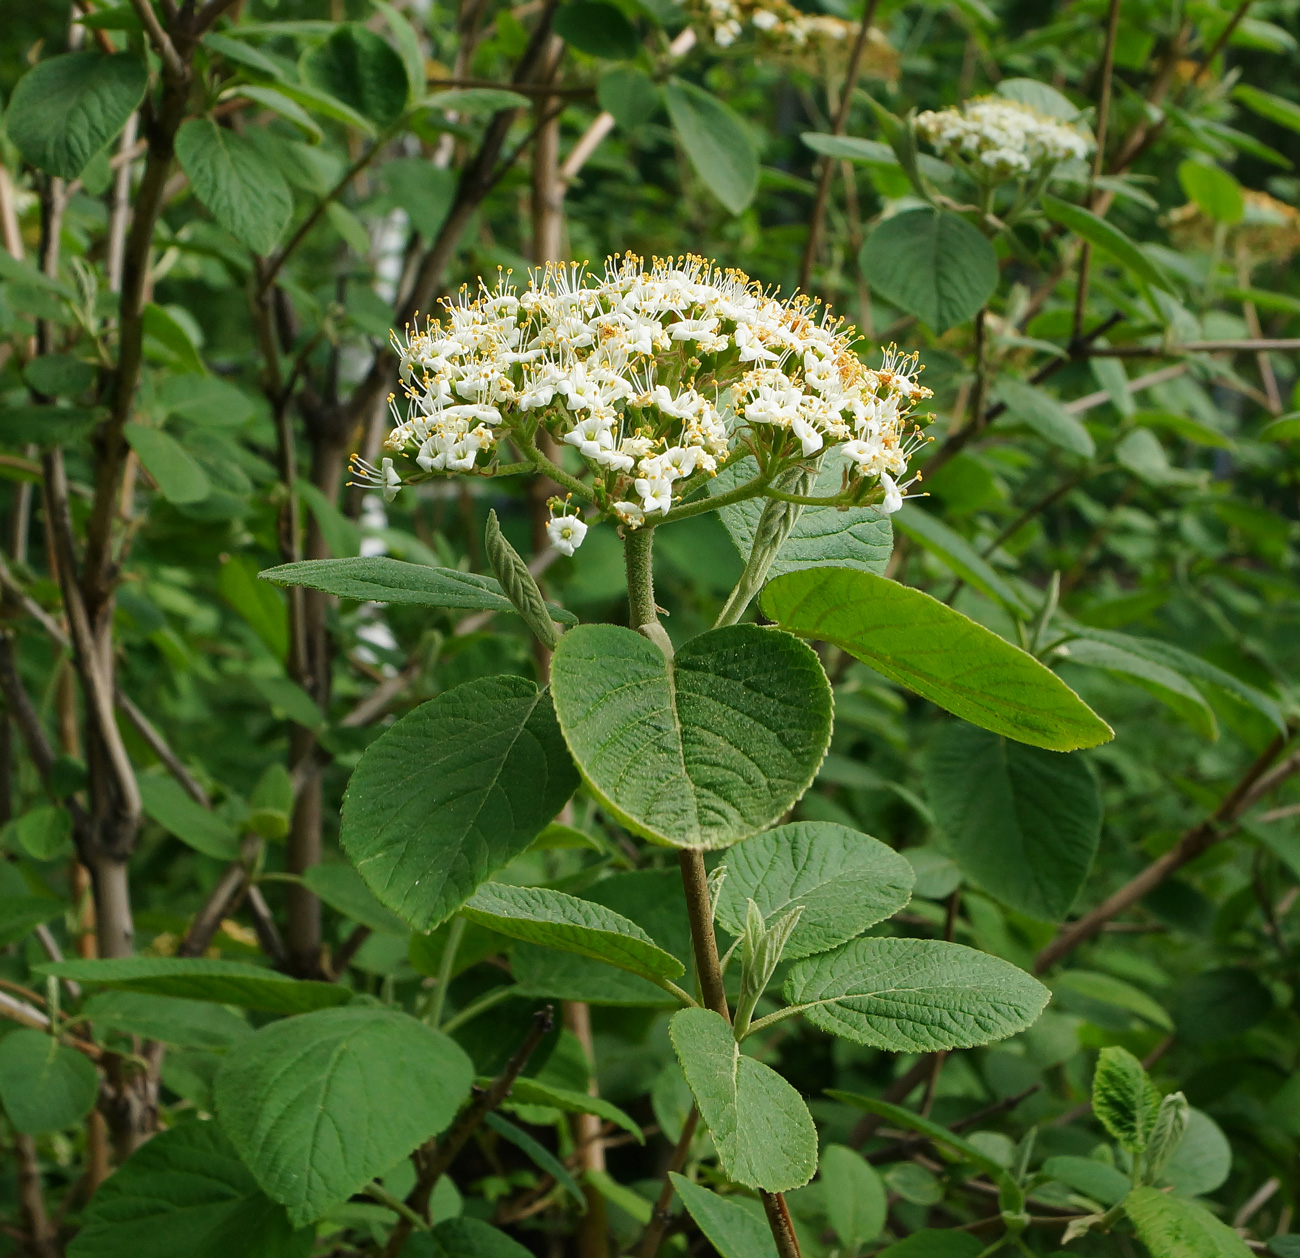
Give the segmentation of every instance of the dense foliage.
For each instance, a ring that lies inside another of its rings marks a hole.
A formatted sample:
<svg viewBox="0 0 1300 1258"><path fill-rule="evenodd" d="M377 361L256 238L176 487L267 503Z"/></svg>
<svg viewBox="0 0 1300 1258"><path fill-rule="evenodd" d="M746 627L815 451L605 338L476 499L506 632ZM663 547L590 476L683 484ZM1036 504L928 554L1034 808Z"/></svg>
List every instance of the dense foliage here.
<svg viewBox="0 0 1300 1258"><path fill-rule="evenodd" d="M11 6L0 34L0 473L6 481L0 549L0 1252L57 1258L677 1256L971 1258L984 1254L1295 1258L1300 1120L1296 950L1300 947L1300 408L1300 2L829 0L458 0L80 0Z"/></svg>

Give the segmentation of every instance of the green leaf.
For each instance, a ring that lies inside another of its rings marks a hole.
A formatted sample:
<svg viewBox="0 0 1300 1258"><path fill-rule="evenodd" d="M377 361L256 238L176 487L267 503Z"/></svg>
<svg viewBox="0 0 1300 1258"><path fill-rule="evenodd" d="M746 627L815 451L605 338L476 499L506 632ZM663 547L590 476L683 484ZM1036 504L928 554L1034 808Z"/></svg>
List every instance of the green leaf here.
<svg viewBox="0 0 1300 1258"><path fill-rule="evenodd" d="M397 8L386 0L374 0L374 8L382 14L392 35L405 70L410 92L415 95L422 94L426 81L425 58L419 34L408 18Z"/></svg>
<svg viewBox="0 0 1300 1258"><path fill-rule="evenodd" d="M367 136L375 136L375 127L368 118L335 96L306 82L290 83L283 81L277 84L277 90L314 113L343 123Z"/></svg>
<svg viewBox="0 0 1300 1258"><path fill-rule="evenodd" d="M934 554L952 571L964 581L996 601L1021 618L1027 618L1030 612L1021 596L975 549L966 539L935 516L912 503L906 503L893 517L894 527Z"/></svg>
<svg viewBox="0 0 1300 1258"><path fill-rule="evenodd" d="M1136 1188L1125 1200L1124 1209L1138 1236L1154 1258L1247 1258L1251 1251L1235 1231L1198 1204L1148 1187Z"/></svg>
<svg viewBox="0 0 1300 1258"><path fill-rule="evenodd" d="M452 1040L405 1014L377 1007L327 1009L269 1024L228 1054L215 1079L217 1116L265 1193L286 1206L295 1225L311 1222L382 1174L424 1141L444 1130L469 1094L473 1078L472 1062Z"/></svg>
<svg viewBox="0 0 1300 1258"><path fill-rule="evenodd" d="M1031 107L1041 113L1068 123L1079 118L1079 109L1063 94L1050 86L1035 80L1024 78L1008 78L1000 80L995 89L998 95Z"/></svg>
<svg viewBox="0 0 1300 1258"><path fill-rule="evenodd" d="M201 44L211 51L276 79L283 78L283 70L279 63L242 39L230 38L225 35L210 33L202 37Z"/></svg>
<svg viewBox="0 0 1300 1258"><path fill-rule="evenodd" d="M553 22L553 29L567 44L579 51L594 57L612 60L626 60L635 57L639 44L635 29L620 9L602 0L570 0L557 9Z"/></svg>
<svg viewBox="0 0 1300 1258"><path fill-rule="evenodd" d="M861 251L860 263L865 280L889 301L922 320L939 334L970 319L996 291L998 279L997 255L992 245L977 229L957 214L928 207L900 212L883 221L868 238Z"/></svg>
<svg viewBox="0 0 1300 1258"><path fill-rule="evenodd" d="M653 980L678 978L685 970L681 962L662 949L634 922L600 905L554 890L485 882L461 909L465 917L506 936L589 957Z"/></svg>
<svg viewBox="0 0 1300 1258"><path fill-rule="evenodd" d="M573 1090L554 1086L533 1078L518 1078L512 1086L509 1099L518 1104L549 1106L566 1112L593 1114L620 1127L635 1137L638 1143L644 1143L644 1136L639 1125L617 1106L600 1098Z"/></svg>
<svg viewBox="0 0 1300 1258"><path fill-rule="evenodd" d="M1214 741L1218 736L1217 723L1213 711L1200 692L1178 673L1156 661L1126 650L1113 643L1081 637L1057 648L1056 656L1074 664L1101 669L1131 681L1157 698L1207 740Z"/></svg>
<svg viewBox="0 0 1300 1258"><path fill-rule="evenodd" d="M233 1005L267 1012L297 1014L346 1003L352 997L349 991L329 983L293 979L269 969L241 962L193 958L136 957L132 958L66 961L38 966L38 972L90 985Z"/></svg>
<svg viewBox="0 0 1300 1258"><path fill-rule="evenodd" d="M530 107L532 102L528 96L503 88L462 88L436 92L420 101L420 107L436 109L441 112L454 110L458 113L469 114L489 114Z"/></svg>
<svg viewBox="0 0 1300 1258"><path fill-rule="evenodd" d="M822 1150L819 1173L829 1221L846 1253L856 1254L879 1235L885 1225L888 1209L885 1188L878 1174L857 1150L831 1143Z"/></svg>
<svg viewBox="0 0 1300 1258"><path fill-rule="evenodd" d="M776 1258L776 1248L770 1230L764 1221L746 1209L675 1172L670 1172L670 1179L677 1194L705 1237L722 1258Z"/></svg>
<svg viewBox="0 0 1300 1258"><path fill-rule="evenodd" d="M19 942L37 926L45 924L63 915L66 909L62 901L47 897L26 895L14 896L0 896L0 948Z"/></svg>
<svg viewBox="0 0 1300 1258"><path fill-rule="evenodd" d="M1051 995L1041 983L1004 960L960 945L933 940L892 938L866 938L853 941L837 951L805 959L793 967L783 988L785 999L819 1028L855 1041L896 1052L919 1052L978 1046L1003 1039L1034 1024Z"/></svg>
<svg viewBox="0 0 1300 1258"><path fill-rule="evenodd" d="M492 874L521 854L570 797L578 782L547 695L526 679L505 676L472 681L446 692L407 715L370 744L352 776L343 803L341 835L346 852L381 903L421 931L446 919Z"/></svg>
<svg viewBox="0 0 1300 1258"><path fill-rule="evenodd" d="M730 848L725 860L727 872L717 899L717 921L736 937L744 931L748 900L754 900L766 920L784 913L798 904L805 909L783 950L784 959L794 960L839 946L907 905L915 877L910 863L880 841L844 826L827 822L800 822L775 828Z"/></svg>
<svg viewBox="0 0 1300 1258"><path fill-rule="evenodd" d="M1043 389L1011 376L1003 376L997 383L994 390L996 397L1004 403L1010 415L1029 427L1049 443L1085 459L1092 459L1095 454L1095 444L1086 427L1077 419L1054 397Z"/></svg>
<svg viewBox="0 0 1300 1258"><path fill-rule="evenodd" d="M413 227L429 241L436 237L446 217L455 196L457 180L455 171L440 169L422 158L401 158L384 163L376 174L387 190L381 197L382 204L396 206L406 212Z"/></svg>
<svg viewBox="0 0 1300 1258"><path fill-rule="evenodd" d="M477 1218L465 1216L443 1220L427 1233L415 1233L402 1249L402 1258L531 1258L531 1252L500 1230Z"/></svg>
<svg viewBox="0 0 1300 1258"><path fill-rule="evenodd" d="M328 905L352 920L377 932L407 938L410 928L398 917L382 906L365 884L359 873L349 865L339 862L315 864L302 875L303 884Z"/></svg>
<svg viewBox="0 0 1300 1258"><path fill-rule="evenodd" d="M484 1119L484 1124L521 1150L541 1169L552 1176L571 1195L581 1214L586 1212L586 1200L577 1182L562 1162L544 1146L523 1130L503 1117L499 1112L489 1112Z"/></svg>
<svg viewBox="0 0 1300 1258"><path fill-rule="evenodd" d="M124 428L124 436L164 497L177 505L198 502L208 497L212 488L207 475L199 464L177 440L162 430L130 421Z"/></svg>
<svg viewBox="0 0 1300 1258"><path fill-rule="evenodd" d="M11 823L19 845L29 856L38 861L54 860L70 853L71 817L66 809L55 805L42 805L28 809Z"/></svg>
<svg viewBox="0 0 1300 1258"><path fill-rule="evenodd" d="M1163 429L1195 444L1222 449L1233 449L1233 441L1210 426L1175 412L1152 409L1135 410L1132 416L1134 422L1145 427Z"/></svg>
<svg viewBox="0 0 1300 1258"><path fill-rule="evenodd" d="M660 90L653 80L643 71L630 67L617 67L606 72L597 83L597 103L613 116L618 127L624 130L633 130L650 120L658 110L662 102Z"/></svg>
<svg viewBox="0 0 1300 1258"><path fill-rule="evenodd" d="M284 839L289 831L294 803L294 790L291 776L283 764L273 761L263 772L250 798L249 828L261 837L275 842Z"/></svg>
<svg viewBox="0 0 1300 1258"><path fill-rule="evenodd" d="M736 1183L773 1192L789 1191L808 1182L816 1169L818 1149L815 1125L799 1093L773 1069L742 1053L725 1018L709 1009L685 1009L674 1015L670 1025L671 1040L701 1115L713 1138L724 1175Z"/></svg>
<svg viewBox="0 0 1300 1258"><path fill-rule="evenodd" d="M1161 1182L1172 1184L1176 1192L1185 1197L1201 1196L1217 1190L1227 1181L1232 1168L1233 1152L1226 1135L1214 1120L1200 1110L1192 1109L1188 1114L1186 1130L1171 1159L1166 1163L1160 1176Z"/></svg>
<svg viewBox="0 0 1300 1258"><path fill-rule="evenodd" d="M1073 968L1055 978L1055 990L1058 996L1064 996L1062 1003L1078 1006L1082 1001L1082 1011L1087 1013L1089 1004L1110 1005L1117 1009L1121 1009L1165 1031L1173 1031L1173 1022L1161 1005L1144 992L1130 984L1109 974Z"/></svg>
<svg viewBox="0 0 1300 1258"><path fill-rule="evenodd" d="M1295 412L1271 421L1262 428L1257 436L1259 440L1271 442L1300 439L1300 412Z"/></svg>
<svg viewBox="0 0 1300 1258"><path fill-rule="evenodd" d="M871 166L901 169L899 158L893 148L887 143L854 137L804 131L800 136L804 143L815 152L828 157L862 163ZM940 184L950 183L956 177L954 169L942 161L925 154L916 154L916 167L932 182Z"/></svg>
<svg viewBox="0 0 1300 1258"><path fill-rule="evenodd" d="M687 642L670 661L643 635L612 625L581 625L562 637L552 660L552 688L560 725L575 761L592 791L622 822L647 839L680 847L721 848L756 832L780 817L806 790L817 772L831 734L831 694L816 653L790 636L749 624L713 630Z"/></svg>
<svg viewBox="0 0 1300 1258"><path fill-rule="evenodd" d="M304 81L345 104L348 108L384 127L397 120L406 108L411 92L408 73L401 57L383 38L358 23L340 23L323 43L307 52L302 59Z"/></svg>
<svg viewBox="0 0 1300 1258"><path fill-rule="evenodd" d="M247 1037L252 1031L241 1016L216 1003L190 1000L141 992L108 990L90 997L80 1008L79 1016L87 1019L98 1029L108 1028L179 1046L201 1048L224 1048Z"/></svg>
<svg viewBox="0 0 1300 1258"><path fill-rule="evenodd" d="M1112 224L1082 207L1065 202L1045 193L1040 196L1040 205L1048 218L1073 232L1087 242L1111 256L1118 264L1144 282L1157 288L1169 290L1169 283L1158 268L1136 243Z"/></svg>
<svg viewBox="0 0 1300 1258"><path fill-rule="evenodd" d="M1245 206L1240 184L1227 172L1218 167L1193 159L1186 159L1179 164L1177 172L1179 182L1187 196L1208 216L1219 222L1230 224L1237 222L1242 218Z"/></svg>
<svg viewBox="0 0 1300 1258"><path fill-rule="evenodd" d="M255 253L264 255L272 252L288 224L292 211L292 196L279 170L265 160L252 142L206 118L191 118L182 125L175 140L176 155L198 199L221 226Z"/></svg>
<svg viewBox="0 0 1300 1258"><path fill-rule="evenodd" d="M1254 113L1294 132L1300 132L1300 104L1289 99L1245 84L1237 84L1232 93L1232 97Z"/></svg>
<svg viewBox="0 0 1300 1258"><path fill-rule="evenodd" d="M60 1045L57 1039L41 1031L21 1027L0 1038L0 1101L15 1131L31 1134L56 1131L76 1125L91 1110L98 1095L99 1079L95 1066L77 1050Z"/></svg>
<svg viewBox="0 0 1300 1258"><path fill-rule="evenodd" d="M228 861L238 858L240 846L238 831L224 818L203 807L189 797L178 783L170 777L143 775L138 779L145 815L192 848L215 859Z"/></svg>
<svg viewBox="0 0 1300 1258"><path fill-rule="evenodd" d="M236 95L260 104L299 128L310 143L317 144L324 138L322 130L301 105L278 90L258 85L239 84L223 95ZM327 208L334 209L334 202Z"/></svg>
<svg viewBox="0 0 1300 1258"><path fill-rule="evenodd" d="M20 446L32 443L47 448L73 444L85 436L94 425L98 413L89 408L32 404L0 407L0 443L11 446Z"/></svg>
<svg viewBox="0 0 1300 1258"><path fill-rule="evenodd" d="M30 163L52 175L75 180L90 160L116 136L143 98L149 77L143 60L132 54L105 55L96 50L60 55L39 63L22 77L13 90L4 118L8 137Z"/></svg>
<svg viewBox="0 0 1300 1258"><path fill-rule="evenodd" d="M80 1218L80 1229L68 1249L68 1258L197 1258L308 1258L314 1241L313 1230L294 1230L283 1207L267 1198L215 1121L185 1121L147 1141L99 1188Z"/></svg>
<svg viewBox="0 0 1300 1258"><path fill-rule="evenodd" d="M1200 969L1189 977L1178 990L1174 1005L1174 1021L1183 1042L1198 1047L1244 1034L1260 1023L1273 1012L1275 1002L1270 988L1250 970L1240 966L1225 966L1220 968Z"/></svg>
<svg viewBox="0 0 1300 1258"><path fill-rule="evenodd" d="M788 572L814 567L850 567L883 575L892 551L891 518L870 507L842 509L831 507L803 507L768 572L769 580ZM718 514L741 555L748 558L767 499L757 497L723 507ZM752 455L730 461L709 484L710 493L723 493L753 479L758 469ZM841 472L838 463L824 463L808 495L819 497L836 495L841 487Z"/></svg>
<svg viewBox="0 0 1300 1258"><path fill-rule="evenodd" d="M23 381L35 392L51 397L59 396L70 397L84 392L94 383L95 369L90 363L67 355L57 354L47 354L32 359L23 370Z"/></svg>
<svg viewBox="0 0 1300 1258"><path fill-rule="evenodd" d="M588 1187L594 1187L607 1202L616 1206L631 1217L643 1227L648 1225L654 1213L654 1204L633 1189L619 1183L607 1172L595 1169L588 1169L583 1176Z"/></svg>
<svg viewBox="0 0 1300 1258"><path fill-rule="evenodd" d="M255 404L248 394L234 385L216 376L166 375L158 383L155 396L162 415L177 416L202 427L234 427L242 425L254 414Z"/></svg>
<svg viewBox="0 0 1300 1258"><path fill-rule="evenodd" d="M730 213L737 216L750 204L757 190L759 173L758 155L748 130L740 118L720 99L696 85L675 77L663 85L663 94L675 133L696 172L709 190Z"/></svg>
<svg viewBox="0 0 1300 1258"><path fill-rule="evenodd" d="M942 730L931 745L926 763L927 794L950 850L965 875L1000 902L1031 917L1053 922L1064 919L1088 875L1101 835L1102 807L1096 781L1083 758L1025 746L966 724L951 724Z"/></svg>
<svg viewBox="0 0 1300 1258"><path fill-rule="evenodd" d="M204 374L205 368L191 333L194 323L177 318L176 307L169 308L149 302L144 308L142 320L147 345L158 351L172 369L200 376Z"/></svg>
<svg viewBox="0 0 1300 1258"><path fill-rule="evenodd" d="M1094 1114L1114 1139L1130 1153L1137 1154L1144 1150L1152 1133L1159 1110L1161 1098L1138 1059L1121 1046L1109 1045L1101 1049L1092 1085L1092 1104Z"/></svg>
<svg viewBox="0 0 1300 1258"><path fill-rule="evenodd" d="M222 565L218 580L219 592L249 626L277 659L283 662L288 654L288 615L283 596L269 585L261 583L251 562L241 556L231 555Z"/></svg>
<svg viewBox="0 0 1300 1258"><path fill-rule="evenodd" d="M454 569L431 567L384 557L353 557L306 561L281 565L261 572L262 579L282 586L302 585L341 597L358 600L471 610L511 611L515 610L495 579ZM573 614L548 604L552 619L563 624L577 623Z"/></svg>
<svg viewBox="0 0 1300 1258"><path fill-rule="evenodd" d="M868 573L839 569L819 569L784 575L768 585L761 598L764 613L791 632L839 646L886 677L972 723L1031 745L1062 751L1097 745L1113 736L1113 732L1069 687L1030 655L924 593Z"/></svg>
<svg viewBox="0 0 1300 1258"><path fill-rule="evenodd" d="M978 1258L985 1248L982 1242L970 1233L951 1230L922 1229L878 1252L875 1258Z"/></svg>
<svg viewBox="0 0 1300 1258"><path fill-rule="evenodd" d="M1055 1156L1046 1159L1041 1168L1044 1174L1108 1207L1123 1199L1131 1188L1131 1180L1114 1166L1090 1157L1068 1156Z"/></svg>

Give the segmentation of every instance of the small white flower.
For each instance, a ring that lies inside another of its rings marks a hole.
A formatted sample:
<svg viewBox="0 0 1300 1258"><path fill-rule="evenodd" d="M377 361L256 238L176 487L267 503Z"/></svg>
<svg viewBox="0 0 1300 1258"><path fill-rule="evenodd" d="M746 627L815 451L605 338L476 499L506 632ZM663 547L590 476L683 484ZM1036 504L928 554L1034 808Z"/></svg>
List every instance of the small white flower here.
<svg viewBox="0 0 1300 1258"><path fill-rule="evenodd" d="M824 442L823 436L809 421L802 417L796 417L791 424L791 431L801 440L802 456L807 457L822 449Z"/></svg>
<svg viewBox="0 0 1300 1258"><path fill-rule="evenodd" d="M888 473L881 471L880 476L880 483L885 493L879 509L883 514L890 515L898 511L903 505L903 495L900 488Z"/></svg>
<svg viewBox="0 0 1300 1258"><path fill-rule="evenodd" d="M646 514L651 514L657 511L665 515L670 511L672 503L672 481L665 477L658 476L651 478L639 478L634 481L635 492L642 498L643 508Z"/></svg>
<svg viewBox="0 0 1300 1258"><path fill-rule="evenodd" d="M633 528L639 527L645 521L645 512L641 506L632 502L622 501L613 503L611 509L622 522Z"/></svg>
<svg viewBox="0 0 1300 1258"><path fill-rule="evenodd" d="M567 556L571 556L582 543L588 530L588 525L578 516L558 516L551 519L545 527L552 547Z"/></svg>

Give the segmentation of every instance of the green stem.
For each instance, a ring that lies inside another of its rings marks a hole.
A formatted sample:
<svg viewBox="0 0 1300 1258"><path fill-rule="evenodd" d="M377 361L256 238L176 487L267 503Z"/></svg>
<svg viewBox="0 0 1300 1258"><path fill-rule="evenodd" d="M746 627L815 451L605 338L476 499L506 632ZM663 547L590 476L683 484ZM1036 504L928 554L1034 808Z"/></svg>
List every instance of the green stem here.
<svg viewBox="0 0 1300 1258"><path fill-rule="evenodd" d="M840 495L829 497L820 497L786 493L775 490L769 489L765 492L767 497L780 501L793 504L807 506L834 507L843 507L855 505L851 495Z"/></svg>
<svg viewBox="0 0 1300 1258"><path fill-rule="evenodd" d="M448 986L451 980L457 953L466 925L466 919L458 915L451 923L447 940L440 960L437 984L426 1020L429 1026L436 1030L440 1025Z"/></svg>
<svg viewBox="0 0 1300 1258"><path fill-rule="evenodd" d="M789 1005L749 1024L745 1032L746 1036L757 1033L787 1018L795 1015L803 1011L808 1005Z"/></svg>
<svg viewBox="0 0 1300 1258"><path fill-rule="evenodd" d="M372 1182L363 1189L364 1193L377 1202L392 1210L418 1231L430 1231L429 1224L405 1203L385 1190L378 1182Z"/></svg>
<svg viewBox="0 0 1300 1258"><path fill-rule="evenodd" d="M630 622L633 629L638 629L643 625L657 623L657 610L654 598L652 563L653 531L646 528L628 529L624 542L625 561L628 590Z"/></svg>
<svg viewBox="0 0 1300 1258"><path fill-rule="evenodd" d="M720 494L708 496L675 507L649 527L657 527L711 511L759 496L765 492L772 478L770 475L762 475L735 488Z"/></svg>
<svg viewBox="0 0 1300 1258"><path fill-rule="evenodd" d="M596 497L588 486L550 460L538 447L529 434L521 430L514 434L524 456L534 469L548 476L559 485L585 501L593 504L597 503Z"/></svg>
<svg viewBox="0 0 1300 1258"><path fill-rule="evenodd" d="M678 985L667 979L662 978L653 980L656 984L679 1000L684 1007L698 1008L699 1004L692 996Z"/></svg>

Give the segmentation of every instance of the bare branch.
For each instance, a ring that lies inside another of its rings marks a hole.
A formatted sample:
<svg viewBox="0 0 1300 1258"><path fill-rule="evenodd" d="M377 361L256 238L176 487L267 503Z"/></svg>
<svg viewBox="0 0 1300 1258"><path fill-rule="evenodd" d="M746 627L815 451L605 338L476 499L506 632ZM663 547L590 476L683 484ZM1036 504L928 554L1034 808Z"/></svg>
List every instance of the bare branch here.
<svg viewBox="0 0 1300 1258"><path fill-rule="evenodd" d="M188 77L188 68L169 36L162 26L149 0L130 0L131 5L155 49L161 57L169 77L178 80Z"/></svg>

